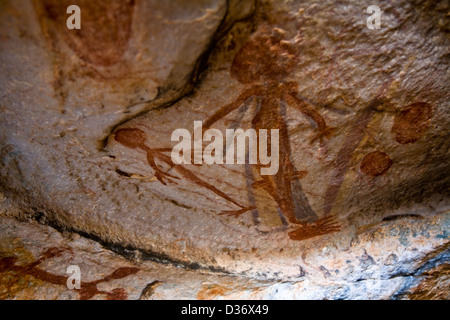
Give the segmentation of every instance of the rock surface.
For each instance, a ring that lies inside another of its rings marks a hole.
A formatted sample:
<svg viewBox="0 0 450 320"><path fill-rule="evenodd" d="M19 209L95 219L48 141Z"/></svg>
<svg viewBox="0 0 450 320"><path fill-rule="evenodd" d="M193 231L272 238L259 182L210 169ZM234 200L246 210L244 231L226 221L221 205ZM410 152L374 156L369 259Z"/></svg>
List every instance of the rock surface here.
<svg viewBox="0 0 450 320"><path fill-rule="evenodd" d="M19 222L12 218L0 217L0 299L137 299L148 300L171 299L377 299L398 298L402 299L423 298L448 299L448 263L439 263L447 258L443 247L440 254L426 257L422 262L416 261L406 270L407 262L401 260L401 251L392 252L386 261L380 260L381 253L369 247L359 258L359 262L344 261L349 255L338 257L326 257L327 250L322 249L320 254L326 265L320 267L321 278L316 276L310 277L308 272L298 268L300 280L293 282L265 281L197 270L187 270L183 267L141 260L138 252L128 252L129 260L102 247L99 243L69 232L60 233L51 227L39 225L35 222ZM81 289L68 290L67 283L68 276L67 268L74 265L80 267ZM394 223L388 223L385 227L395 229ZM364 273L368 278L356 278Z"/></svg>
<svg viewBox="0 0 450 320"><path fill-rule="evenodd" d="M157 1L69 1L83 8L83 28L79 31L65 29L66 1L1 1L0 6L0 110L0 168L1 214L48 225L87 236L121 251L202 271L183 270L192 275L192 282L178 279L172 266L157 267L177 284L173 290L170 283L153 289L162 297L206 297L198 294L207 278L212 279L211 291L227 297L274 298L345 298L446 297L449 220L449 109L448 1L395 1L380 5L383 12L381 29L369 30L366 25L368 1L299 1L224 1L214 0L165 2ZM170 158L172 131L184 127L192 133L194 120L225 132L225 128L280 128L280 169L273 179L274 189L259 173L257 165L172 165ZM137 273L117 280L106 291L124 287L128 298L135 298L152 281L164 281L151 276L142 280ZM7 290L3 297L65 297L67 290L56 284L55 292ZM45 254L47 246L29 247L17 256L25 265ZM111 253L105 253L115 261L111 266L136 268ZM1 243L7 257L15 252L6 239L4 226ZM50 247L72 247L70 240L63 237ZM115 270L104 267L92 281ZM249 285L242 288L237 277L248 279Z"/></svg>

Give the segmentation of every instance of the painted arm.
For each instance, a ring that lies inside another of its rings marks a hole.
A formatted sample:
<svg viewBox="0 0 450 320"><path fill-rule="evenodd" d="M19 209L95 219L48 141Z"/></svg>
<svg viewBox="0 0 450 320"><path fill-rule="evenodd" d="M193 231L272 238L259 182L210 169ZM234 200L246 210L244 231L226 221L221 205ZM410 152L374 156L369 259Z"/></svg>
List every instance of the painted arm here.
<svg viewBox="0 0 450 320"><path fill-rule="evenodd" d="M255 86L245 90L234 101L229 104L224 106L217 111L205 121L203 123L203 130L206 130L213 124L241 106L247 100L253 96L257 96L262 92L261 87Z"/></svg>
<svg viewBox="0 0 450 320"><path fill-rule="evenodd" d="M317 125L320 132L326 131L327 127L326 122L319 112L314 109L311 105L301 99L293 92L287 91L289 92L285 92L283 96L285 101L292 107L296 108L300 111L305 115L311 118Z"/></svg>
<svg viewBox="0 0 450 320"><path fill-rule="evenodd" d="M323 136L328 137L332 132L335 128L328 127L324 119L320 113L313 107L308 103L298 97L296 93L290 90L286 90L283 94L283 98L286 103L292 107L296 108L306 116L311 118L317 125L319 132L317 136L312 139L311 143L315 141L318 137L321 140Z"/></svg>

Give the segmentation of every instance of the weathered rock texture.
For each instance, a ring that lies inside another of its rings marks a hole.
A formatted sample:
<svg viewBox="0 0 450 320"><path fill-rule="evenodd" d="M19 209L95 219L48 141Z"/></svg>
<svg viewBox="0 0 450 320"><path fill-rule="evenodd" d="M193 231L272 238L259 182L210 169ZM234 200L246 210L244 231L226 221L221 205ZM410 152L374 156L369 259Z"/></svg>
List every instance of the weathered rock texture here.
<svg viewBox="0 0 450 320"><path fill-rule="evenodd" d="M0 1L0 110L0 183L2 215L37 221L94 238L111 247L192 268L228 273L265 287L262 293L250 286L243 289L250 297L293 298L390 298L397 297L444 298L448 296L449 168L449 40L448 1L395 1L380 4L382 11L381 29L369 30L366 25L368 1L199 1L51 1ZM225 132L226 128L280 129L280 169L274 177L259 176L260 165L172 165L170 157L172 131L181 127L192 131L194 120ZM67 30L65 9L71 3L82 7L82 30ZM45 252L35 249L28 259L37 259ZM243 281L232 277L228 289ZM160 297L169 296L170 287L164 287Z"/></svg>
<svg viewBox="0 0 450 320"><path fill-rule="evenodd" d="M386 259L380 259L380 252L369 249L360 256L358 262L343 262L348 256L326 258L326 266L320 266L320 272L312 277L298 266L299 281L267 281L238 277L220 273L212 273L201 270L187 270L182 266L169 265L139 259L139 252L128 252L128 260L103 248L99 243L69 232L62 234L52 228L34 223L18 222L12 218L0 217L0 299L140 299L147 300L170 299L374 299L397 298L401 299L422 298L448 299L448 264L438 264L447 258L443 251L420 261L414 261L414 268L404 269L405 261L393 253ZM81 290L67 288L67 268L74 265L79 266L81 275ZM330 268L331 263L340 268L341 274ZM325 261L326 249L318 253ZM354 278L362 274L368 274L369 278ZM393 222L387 228L396 228ZM360 267L352 270L352 265ZM324 274L319 279L318 274Z"/></svg>

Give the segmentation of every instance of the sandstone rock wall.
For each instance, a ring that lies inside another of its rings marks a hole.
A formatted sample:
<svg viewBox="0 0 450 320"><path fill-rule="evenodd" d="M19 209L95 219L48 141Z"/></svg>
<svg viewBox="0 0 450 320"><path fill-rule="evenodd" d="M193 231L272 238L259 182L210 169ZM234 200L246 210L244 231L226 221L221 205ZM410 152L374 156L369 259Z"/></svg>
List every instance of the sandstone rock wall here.
<svg viewBox="0 0 450 320"><path fill-rule="evenodd" d="M274 287L273 280L291 281L283 288L292 298L356 298L364 287L364 298L407 297L414 286L411 297L443 297L442 292L429 293L430 284L417 284L419 278L448 273L449 183L449 92L448 88L449 44L448 1L393 1L380 4L382 11L381 29L366 28L368 1L231 1L219 0L178 1L98 1L6 0L0 2L0 169L1 215L34 221L93 238L109 247L137 252L139 256L211 272L222 272ZM280 130L280 170L271 180L260 175L258 165L175 165L170 161L171 133L180 127L192 131L194 120L223 131L228 128L276 128ZM65 26L68 2L82 7L82 30L68 30ZM267 289L263 297L282 297Z"/></svg>

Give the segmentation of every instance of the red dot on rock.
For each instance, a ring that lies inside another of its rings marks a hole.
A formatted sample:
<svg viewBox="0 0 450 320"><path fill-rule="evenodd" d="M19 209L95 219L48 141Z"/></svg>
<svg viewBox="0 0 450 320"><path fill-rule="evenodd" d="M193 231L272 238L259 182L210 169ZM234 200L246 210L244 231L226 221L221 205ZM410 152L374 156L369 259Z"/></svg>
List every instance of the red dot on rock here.
<svg viewBox="0 0 450 320"><path fill-rule="evenodd" d="M401 144L413 143L419 140L423 135L429 126L430 125L429 121L432 116L432 107L427 103L421 102L417 102L403 108L400 113L395 116L393 126L391 131L396 141Z"/></svg>
<svg viewBox="0 0 450 320"><path fill-rule="evenodd" d="M385 153L380 151L376 151L366 155L362 161L360 168L362 172L363 172L367 175L374 177L382 175L386 173L389 169L393 163L389 156Z"/></svg>

